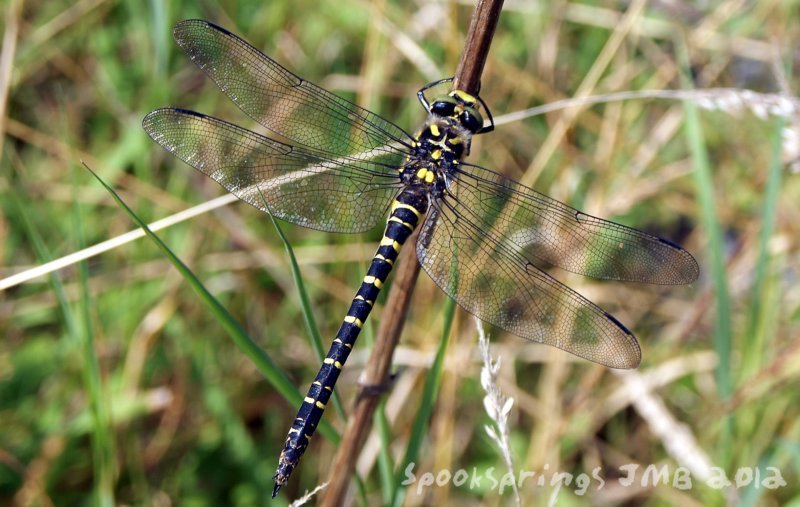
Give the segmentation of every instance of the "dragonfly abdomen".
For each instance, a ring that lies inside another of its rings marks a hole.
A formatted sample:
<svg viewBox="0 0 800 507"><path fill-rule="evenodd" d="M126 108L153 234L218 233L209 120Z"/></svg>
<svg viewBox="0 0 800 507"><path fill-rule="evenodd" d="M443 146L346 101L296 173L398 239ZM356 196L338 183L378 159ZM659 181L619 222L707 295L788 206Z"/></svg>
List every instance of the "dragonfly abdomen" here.
<svg viewBox="0 0 800 507"><path fill-rule="evenodd" d="M286 482L303 454L320 420L333 391L334 386L360 332L373 307L378 295L398 256L401 247L419 224L428 207L428 198L424 188L412 185L403 190L393 202L383 237L366 274L358 290L316 377L309 389L290 429L274 476L275 484L273 498Z"/></svg>

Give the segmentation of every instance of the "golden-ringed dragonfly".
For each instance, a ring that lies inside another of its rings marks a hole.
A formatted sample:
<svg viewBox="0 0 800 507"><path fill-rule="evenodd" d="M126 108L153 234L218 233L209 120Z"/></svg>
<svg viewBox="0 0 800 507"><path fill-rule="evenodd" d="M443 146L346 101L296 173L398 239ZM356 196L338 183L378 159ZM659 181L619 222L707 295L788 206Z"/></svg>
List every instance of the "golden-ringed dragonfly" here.
<svg viewBox="0 0 800 507"><path fill-rule="evenodd" d="M405 241L417 227L421 228L415 251L423 269L443 291L467 311L496 326L531 341L550 345L611 368L635 368L641 360L640 348L633 334L614 317L543 271L552 266L594 278L670 285L691 283L698 277L698 264L687 251L670 241L583 213L490 170L464 162L472 136L492 129L491 115L480 99L457 89L429 103L424 94L431 84L417 93L429 116L414 136L393 123L299 77L234 34L205 20L188 20L176 24L173 34L178 44L238 107L260 124L288 140L290 145L204 114L177 108L158 109L144 117L143 129L169 152L206 174L242 200L281 219L312 229L353 234L371 229L388 214L383 237L329 351L290 428L276 473L273 497L287 481L315 431L341 371ZM487 127L479 110L482 104L490 120Z"/></svg>

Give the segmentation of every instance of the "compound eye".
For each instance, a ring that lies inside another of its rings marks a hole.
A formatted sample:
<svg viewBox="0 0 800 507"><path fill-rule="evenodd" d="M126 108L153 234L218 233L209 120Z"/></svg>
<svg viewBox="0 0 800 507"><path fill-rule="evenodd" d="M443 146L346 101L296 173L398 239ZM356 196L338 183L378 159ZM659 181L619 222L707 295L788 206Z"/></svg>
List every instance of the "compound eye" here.
<svg viewBox="0 0 800 507"><path fill-rule="evenodd" d="M468 130L473 133L477 133L481 129L483 125L483 121L481 117L474 114L468 110L464 110L459 117L460 123Z"/></svg>
<svg viewBox="0 0 800 507"><path fill-rule="evenodd" d="M456 104L452 102L446 101L438 100L433 103L431 109L431 113L440 116L444 117L448 117L452 116L455 110Z"/></svg>

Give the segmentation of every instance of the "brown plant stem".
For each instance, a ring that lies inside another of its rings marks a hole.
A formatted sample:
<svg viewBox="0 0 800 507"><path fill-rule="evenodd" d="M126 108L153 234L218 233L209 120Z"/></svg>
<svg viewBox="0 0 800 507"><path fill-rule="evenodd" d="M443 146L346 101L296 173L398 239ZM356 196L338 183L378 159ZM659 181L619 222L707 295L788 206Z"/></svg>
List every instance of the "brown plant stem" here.
<svg viewBox="0 0 800 507"><path fill-rule="evenodd" d="M374 386L388 386L393 354L401 334L414 287L420 270L416 257L415 247L421 223L399 255L398 266L384 309L377 335L378 339L366 364L362 379L362 388L358 395L336 455L330 467L328 483L320 503L324 507L331 507L343 505L345 495L360 451L369 433L374 412L380 400ZM464 49L453 83L452 87L477 96L480 88L480 78L487 58L490 45L504 0L479 0L473 13Z"/></svg>
<svg viewBox="0 0 800 507"><path fill-rule="evenodd" d="M479 0L473 13L462 56L454 77L453 88L475 95L480 91L481 77L503 4L503 0Z"/></svg>

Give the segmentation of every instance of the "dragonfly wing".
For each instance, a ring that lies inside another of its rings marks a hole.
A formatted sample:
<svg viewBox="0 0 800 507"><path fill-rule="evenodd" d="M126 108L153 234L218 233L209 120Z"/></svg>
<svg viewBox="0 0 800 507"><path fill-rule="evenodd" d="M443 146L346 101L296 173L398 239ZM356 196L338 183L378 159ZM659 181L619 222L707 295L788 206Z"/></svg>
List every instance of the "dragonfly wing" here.
<svg viewBox="0 0 800 507"><path fill-rule="evenodd" d="M144 130L168 151L212 178L237 197L262 210L287 221L310 228L332 232L359 232L370 229L383 218L388 204L400 185L397 168L388 160L385 164L376 159L369 162L345 157L330 159L297 147L293 147L207 115L180 109L166 108L149 113L142 122ZM395 159L396 155L385 155L384 158Z"/></svg>
<svg viewBox="0 0 800 507"><path fill-rule="evenodd" d="M472 213L462 205L440 200L434 202L417 240L417 255L423 268L439 287L468 311L485 321L529 340L557 347L591 361L615 368L635 368L642 357L635 336L612 316L533 265L510 244L479 228Z"/></svg>
<svg viewBox="0 0 800 507"><path fill-rule="evenodd" d="M339 156L380 151L407 153L414 141L404 130L385 119L297 76L234 34L218 26L203 20L186 20L177 24L173 32L176 42L187 54L221 89L234 103L255 120L272 131L305 146Z"/></svg>
<svg viewBox="0 0 800 507"><path fill-rule="evenodd" d="M538 261L539 265L553 265L572 272L600 279L631 281L658 284L686 284L698 279L699 269L696 260L684 249L669 241L629 227L586 214L485 168L461 163L453 176L455 182L451 189L453 199L458 202L459 209L471 209L476 226L482 231L494 231L496 236L506 238L514 243L523 257Z"/></svg>

